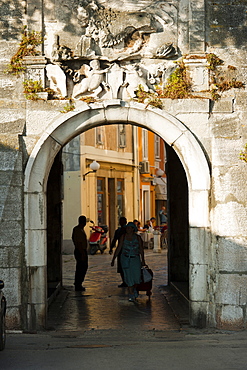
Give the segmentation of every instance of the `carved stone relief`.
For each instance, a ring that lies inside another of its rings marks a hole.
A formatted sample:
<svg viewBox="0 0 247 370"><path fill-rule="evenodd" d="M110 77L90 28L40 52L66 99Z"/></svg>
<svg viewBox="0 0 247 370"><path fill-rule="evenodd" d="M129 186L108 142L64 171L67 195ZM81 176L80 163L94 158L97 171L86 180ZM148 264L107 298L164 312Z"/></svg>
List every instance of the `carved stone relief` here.
<svg viewBox="0 0 247 370"><path fill-rule="evenodd" d="M47 30L49 27L49 34L53 33L61 39L61 44L68 42L65 47L60 45L58 39L53 46L52 55L49 56L55 61L66 59L71 56L79 58L90 56L99 56L111 61L122 60L136 57L159 58L168 58L175 55L177 51L175 46L177 43L177 28L176 24L177 16L176 1L174 4L161 1L151 2L147 7L141 6L139 11L124 11L113 2L114 8L101 6L100 1L88 0L75 0L70 3L71 15L67 9L67 19L64 15L58 18L63 21L57 27L58 32L52 31L49 24L47 24ZM69 7L68 0L62 0L60 5L66 9ZM71 29L71 37L65 37L67 29ZM170 44L170 48L167 48L166 44ZM82 35L78 38L78 34ZM73 23L73 26L68 23Z"/></svg>
<svg viewBox="0 0 247 370"><path fill-rule="evenodd" d="M62 0L61 5L68 10L60 16L59 32L52 31L49 24L49 32L54 35L48 37L55 41L52 46L47 48L47 56L51 64L47 64L47 77L50 82L50 86L61 96L72 97L76 99L89 95L99 98L132 98L139 84L146 90L153 91L156 84L164 85L169 74L176 66L170 60L176 60L180 54L177 45L177 33L176 24L177 14L176 1L169 3L162 1L111 1L107 2L102 0L72 0L69 7L68 0ZM68 26L70 14L74 29L69 39L66 35L67 29L72 30L72 26ZM68 43L64 44L67 39Z"/></svg>

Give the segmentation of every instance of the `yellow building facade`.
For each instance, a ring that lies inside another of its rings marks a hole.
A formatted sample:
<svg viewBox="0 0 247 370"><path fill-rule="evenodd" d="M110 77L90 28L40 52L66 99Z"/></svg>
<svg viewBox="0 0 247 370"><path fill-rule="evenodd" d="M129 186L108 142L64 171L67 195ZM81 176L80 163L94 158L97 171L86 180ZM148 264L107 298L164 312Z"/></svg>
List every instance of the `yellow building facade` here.
<svg viewBox="0 0 247 370"><path fill-rule="evenodd" d="M71 244L71 235L72 229L77 223L78 216L82 214L99 225L107 225L109 228L109 237L112 238L115 230L118 226L119 217L125 216L129 222L138 217L139 203L138 197L139 193L135 185L139 180L139 164L134 143L137 139L137 127L130 125L111 125L107 126L102 126L89 130L77 138L77 148L76 152L79 157L79 165L76 157L72 164L66 165L69 161L68 158L77 155L71 152L71 144L64 149L64 195L63 208L64 230L64 245ZM100 166L97 172L90 171L90 164L95 160ZM86 229L89 235L89 223ZM78 165L73 167L74 162Z"/></svg>
<svg viewBox="0 0 247 370"><path fill-rule="evenodd" d="M166 191L166 185L165 164L166 160L165 143L160 137L152 132L142 128L138 128L138 149L139 167L140 177L139 184L140 202L139 219L143 225L152 217L156 217L156 225L159 224L158 212L162 205L166 205L167 198ZM158 170L160 170L161 176L156 175Z"/></svg>
<svg viewBox="0 0 247 370"><path fill-rule="evenodd" d="M89 130L71 141L63 150L64 176L64 198L63 202L64 238L64 248L73 248L71 241L71 233L73 228L77 223L78 216L82 214L99 225L107 225L109 229L109 237L112 238L115 230L118 226L119 217L124 216L130 221L137 219L143 224L152 217L156 217L156 224L159 225L158 213L160 206L166 204L165 189L160 187L156 173L158 169L165 171L165 144L159 137L150 131L136 126L124 125L117 125L102 126ZM91 171L90 165L94 160L99 164L99 169L95 172ZM86 229L88 236L90 232L90 223L88 223Z"/></svg>

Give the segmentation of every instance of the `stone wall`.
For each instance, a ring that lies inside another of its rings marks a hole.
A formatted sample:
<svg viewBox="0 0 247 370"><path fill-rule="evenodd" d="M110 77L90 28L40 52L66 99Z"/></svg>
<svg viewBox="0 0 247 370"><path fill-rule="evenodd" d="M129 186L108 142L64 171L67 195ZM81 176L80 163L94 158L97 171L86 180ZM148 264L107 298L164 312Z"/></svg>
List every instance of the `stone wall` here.
<svg viewBox="0 0 247 370"><path fill-rule="evenodd" d="M214 53L224 61L222 68L226 70L228 65L236 67L235 78L245 83L247 79L246 56L246 27L247 5L245 1L231 2L194 0L160 1L85 1L82 6L76 1L62 0L57 8L54 0L44 0L44 14L42 14L42 1L31 0L10 2L3 0L0 11L1 38L0 43L0 223L0 276L5 282L5 292L8 303L8 327L12 329L27 328L28 317L29 283L24 228L24 172L27 161L38 140L51 126L55 118L59 116L67 100L27 101L23 94L22 82L26 76L35 78L38 72L47 87L52 86L56 91L56 98L77 97L76 109L84 103L78 99L85 94L103 100L119 98L127 101L133 97L133 93L139 83L152 90L160 77L165 78L167 73L173 69L175 61L185 54L203 56L207 53ZM246 328L246 305L247 301L246 280L247 273L246 230L247 220L246 163L239 160L239 154L247 141L246 116L246 89L232 89L224 93L219 101L212 101L203 91L210 81L204 58L192 64L193 58L188 67L194 84L194 89L200 98L179 100L163 99L163 110L180 120L193 133L200 143L210 164L212 183L209 204L210 223L207 232L204 261L208 267L207 274L197 278L207 280L206 298L208 303L206 324L226 328ZM24 24L31 30L41 31L46 38L38 50L43 53L42 62L35 60L29 65L27 73L18 77L4 72L10 59L17 50L21 37L21 31ZM98 79L91 93L90 87L80 84L94 67L90 63L96 58L99 62ZM95 28L104 15L109 22L96 30L89 27L88 18L92 20L91 26ZM45 71L46 65L52 65L50 79ZM191 271L195 271L197 266L191 263ZM62 78L54 83L57 76Z"/></svg>

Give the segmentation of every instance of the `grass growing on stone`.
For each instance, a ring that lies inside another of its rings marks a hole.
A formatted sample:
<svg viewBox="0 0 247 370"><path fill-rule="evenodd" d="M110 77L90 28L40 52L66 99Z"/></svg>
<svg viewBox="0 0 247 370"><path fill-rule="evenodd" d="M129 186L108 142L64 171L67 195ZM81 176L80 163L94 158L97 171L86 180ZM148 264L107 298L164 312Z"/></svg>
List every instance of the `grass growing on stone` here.
<svg viewBox="0 0 247 370"><path fill-rule="evenodd" d="M25 71L25 66L23 62L23 58L26 56L34 56L39 54L39 53L36 48L42 43L42 39L41 32L33 31L28 31L26 27L26 26L23 28L21 40L19 47L17 51L11 59L9 64L7 65L7 69L4 71L7 73L11 73L17 75L18 75Z"/></svg>
<svg viewBox="0 0 247 370"><path fill-rule="evenodd" d="M191 92L192 88L192 84L190 79L187 75L186 69L185 65L183 61L179 61L181 62L178 62L178 66L175 70L170 76L164 89L157 89L157 92L160 98L181 99L193 97Z"/></svg>
<svg viewBox="0 0 247 370"><path fill-rule="evenodd" d="M135 92L136 96L135 100L141 103L147 103L147 106L151 105L156 107L162 109L162 99L166 98L175 99L181 99L193 97L192 92L191 94L192 86L191 82L187 74L185 65L183 61L177 63L178 65L174 72L172 73L168 79L167 84L163 89L159 86L155 86L155 92L146 92L140 84Z"/></svg>
<svg viewBox="0 0 247 370"><path fill-rule="evenodd" d="M244 150L240 152L240 159L246 162L247 164L247 145L246 143Z"/></svg>
<svg viewBox="0 0 247 370"><path fill-rule="evenodd" d="M31 100L38 100L39 98L37 94L37 93L45 91L44 90L41 81L37 81L30 79L26 80L24 80L23 85L24 89L23 93L25 94L26 99Z"/></svg>
<svg viewBox="0 0 247 370"><path fill-rule="evenodd" d="M59 112L63 113L67 113L74 110L75 108L75 106L72 100L69 100L69 102L65 104L66 105L62 108L64 109Z"/></svg>
<svg viewBox="0 0 247 370"><path fill-rule="evenodd" d="M244 83L236 79L236 72L237 68L230 65L225 69L221 68L225 61L222 60L214 54L212 53L206 55L208 63L208 68L210 72L211 98L215 101L221 98L222 93L229 90L233 88L243 88L245 87Z"/></svg>

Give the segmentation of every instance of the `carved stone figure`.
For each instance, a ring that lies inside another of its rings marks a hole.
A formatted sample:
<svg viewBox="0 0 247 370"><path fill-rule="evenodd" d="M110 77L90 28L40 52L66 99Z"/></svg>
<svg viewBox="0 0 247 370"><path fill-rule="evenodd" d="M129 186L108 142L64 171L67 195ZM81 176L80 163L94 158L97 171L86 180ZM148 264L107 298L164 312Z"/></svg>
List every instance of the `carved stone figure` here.
<svg viewBox="0 0 247 370"><path fill-rule="evenodd" d="M50 83L50 88L54 90L58 95L62 97L67 97L66 76L64 72L59 65L48 64L47 66L46 64L46 71L47 77Z"/></svg>
<svg viewBox="0 0 247 370"><path fill-rule="evenodd" d="M167 43L169 44L166 44L157 49L156 54L158 58L161 58L166 59L171 58L178 55L177 49L174 47L172 43Z"/></svg>
<svg viewBox="0 0 247 370"><path fill-rule="evenodd" d="M72 58L72 51L69 47L65 46L61 46L59 43L59 37L57 34L56 39L56 40L52 47L52 51L51 55L52 61L71 60Z"/></svg>
<svg viewBox="0 0 247 370"><path fill-rule="evenodd" d="M109 68L102 70L100 68L100 62L97 60L92 60L89 65L85 64L80 68L80 70L75 73L73 80L76 83L73 90L73 98L78 98L82 96L87 93L92 94L97 97L103 89L102 83L104 82L104 74ZM80 79L82 75L86 76L80 80Z"/></svg>
<svg viewBox="0 0 247 370"><path fill-rule="evenodd" d="M133 65L128 65L124 67L125 75L123 86L124 87L122 95L122 99L127 99L134 98L135 96L135 92L140 84L144 90L144 91L148 92L150 89L147 84L147 82L145 78L144 79L143 71L135 64Z"/></svg>

